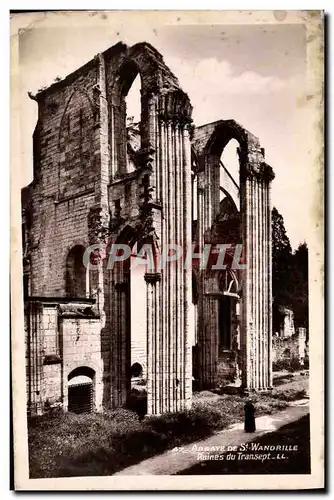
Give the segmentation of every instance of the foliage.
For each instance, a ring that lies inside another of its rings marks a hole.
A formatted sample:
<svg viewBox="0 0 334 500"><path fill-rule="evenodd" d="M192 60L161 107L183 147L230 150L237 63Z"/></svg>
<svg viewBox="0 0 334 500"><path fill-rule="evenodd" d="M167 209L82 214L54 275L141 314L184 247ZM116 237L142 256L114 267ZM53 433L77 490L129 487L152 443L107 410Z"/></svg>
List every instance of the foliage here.
<svg viewBox="0 0 334 500"><path fill-rule="evenodd" d="M244 418L244 407L247 397L240 395L220 395L207 391L194 395L192 408L180 412L164 414L160 416L147 416L141 419L135 412L121 408L100 413L78 415L60 411L37 417L30 418L28 427L29 437L29 450L30 474L32 478L47 477L66 477L77 476L110 475L126 467L171 448L204 438L216 431ZM258 395L253 398L256 405L257 415L273 413L286 407L287 403L269 395Z"/></svg>
<svg viewBox="0 0 334 500"><path fill-rule="evenodd" d="M291 270L289 286L290 299L295 315L295 324L298 326L304 327L308 330L308 249L306 243L301 243L291 258Z"/></svg>
<svg viewBox="0 0 334 500"><path fill-rule="evenodd" d="M296 401L302 399L304 399L307 395L305 389L304 389L290 388L292 389L287 389L283 392L274 392L272 396L283 401Z"/></svg>
<svg viewBox="0 0 334 500"><path fill-rule="evenodd" d="M280 324L283 318L280 310L281 306L287 307L293 310L294 314L295 326L308 328L308 249L305 242L300 245L293 254L290 243L284 224L284 220L282 216L274 206L272 212L272 275L273 297L273 325L274 331L279 331Z"/></svg>
<svg viewBox="0 0 334 500"><path fill-rule="evenodd" d="M308 377L303 373L293 373L291 378L284 383L274 387L271 395L274 398L281 401L288 402L306 398L308 393L309 384Z"/></svg>
<svg viewBox="0 0 334 500"><path fill-rule="evenodd" d="M303 370L309 368L308 358L305 358L303 366L297 358L286 358L284 359L280 359L274 362L273 363L273 371L275 372L285 370L292 372Z"/></svg>
<svg viewBox="0 0 334 500"><path fill-rule="evenodd" d="M292 252L290 242L287 236L282 215L278 211L275 206L272 211L272 276L273 298L273 325L274 331L279 331L281 321L280 306L290 307L291 305L289 300L288 287Z"/></svg>
<svg viewBox="0 0 334 500"><path fill-rule="evenodd" d="M288 257L291 253L291 245L285 229L283 216L279 213L275 206L272 210L272 227L273 249L273 259L276 261L284 255Z"/></svg>

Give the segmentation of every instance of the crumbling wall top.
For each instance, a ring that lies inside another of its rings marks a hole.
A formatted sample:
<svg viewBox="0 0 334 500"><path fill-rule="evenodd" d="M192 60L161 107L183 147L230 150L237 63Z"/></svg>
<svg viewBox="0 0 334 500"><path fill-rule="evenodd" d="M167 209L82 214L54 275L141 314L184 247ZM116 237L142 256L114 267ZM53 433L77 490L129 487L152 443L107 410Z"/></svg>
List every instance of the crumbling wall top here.
<svg viewBox="0 0 334 500"><path fill-rule="evenodd" d="M208 153L216 154L220 156L225 147L231 139L236 139L239 143L241 147L249 148L250 147L260 147L259 139L239 124L234 120L232 119L228 120L220 120L194 128L194 138L192 144L197 155Z"/></svg>
<svg viewBox="0 0 334 500"><path fill-rule="evenodd" d="M118 43L99 54L83 65L62 79L58 79L48 87L42 89L35 94L29 93L30 98L38 102L42 100L46 96L74 82L80 75L84 75L92 68L98 65L100 56L109 61L115 58L121 60L121 65L127 62L132 62L136 64L140 72L149 73L157 78L160 76L160 81L158 85L162 88L173 89L179 88L179 81L165 63L162 55L150 44L146 42L140 42L130 47L122 42Z"/></svg>

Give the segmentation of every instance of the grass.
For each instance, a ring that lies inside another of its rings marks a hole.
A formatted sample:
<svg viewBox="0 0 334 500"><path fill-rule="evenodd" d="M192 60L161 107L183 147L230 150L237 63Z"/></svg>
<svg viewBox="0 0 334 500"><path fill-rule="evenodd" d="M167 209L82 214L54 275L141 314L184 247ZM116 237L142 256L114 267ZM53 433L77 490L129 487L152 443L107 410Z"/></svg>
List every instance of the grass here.
<svg viewBox="0 0 334 500"><path fill-rule="evenodd" d="M138 416L133 412L123 409L119 409L101 414L77 415L69 413L58 412L52 416L48 415L33 418L29 420L29 448L30 478L105 475L110 475L125 467L173 447L188 442L203 438L222 426L221 413L217 410L198 407L184 412L167 414L160 417L147 417L140 421Z"/></svg>
<svg viewBox="0 0 334 500"><path fill-rule="evenodd" d="M30 418L28 423L30 478L50 477L92 476L111 475L124 468L179 445L202 439L232 423L243 420L244 416L244 405L249 398L240 395L216 394L208 391L193 394L192 409L183 412L166 414L158 417L146 417L141 419L135 412L121 408L103 413L80 415L58 411L53 414ZM288 379L284 385L276 386L272 393L255 395L251 398L255 405L257 416L274 413L286 407L289 401L300 398L301 391L306 391L307 377L296 377L292 380Z"/></svg>
<svg viewBox="0 0 334 500"><path fill-rule="evenodd" d="M272 393L272 397L280 400L289 402L294 400L303 399L308 396L308 386L309 384L308 377L300 373L296 373L291 376L285 375L285 378L279 380L279 384L273 389Z"/></svg>

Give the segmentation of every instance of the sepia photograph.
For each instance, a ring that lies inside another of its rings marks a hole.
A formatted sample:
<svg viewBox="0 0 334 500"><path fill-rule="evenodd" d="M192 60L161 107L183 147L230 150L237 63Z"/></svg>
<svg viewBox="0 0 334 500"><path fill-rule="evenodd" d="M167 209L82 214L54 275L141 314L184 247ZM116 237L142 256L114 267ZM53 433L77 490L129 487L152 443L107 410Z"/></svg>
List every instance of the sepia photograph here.
<svg viewBox="0 0 334 500"><path fill-rule="evenodd" d="M11 14L11 178L12 373L15 489L24 490L137 490L307 489L324 487L324 255L324 167L323 163L324 19L323 11L43 11Z"/></svg>

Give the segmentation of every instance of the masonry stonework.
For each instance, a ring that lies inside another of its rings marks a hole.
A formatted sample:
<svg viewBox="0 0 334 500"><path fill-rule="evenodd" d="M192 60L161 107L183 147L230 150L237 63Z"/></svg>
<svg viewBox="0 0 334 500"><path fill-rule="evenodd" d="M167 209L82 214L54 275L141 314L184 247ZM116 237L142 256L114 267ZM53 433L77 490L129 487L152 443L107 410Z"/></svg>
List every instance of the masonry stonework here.
<svg viewBox="0 0 334 500"><path fill-rule="evenodd" d="M271 385L271 270L270 183L274 177L272 169L266 163L258 139L232 120L223 120L195 128L192 121L192 105L160 54L150 44L142 43L130 47L119 42L64 79L30 97L38 103L38 119L33 138L34 152L34 175L32 183L22 191L22 221L28 408L31 413L43 413L46 404L61 403L66 410L76 386L88 384L93 395L91 411L126 405L131 391L131 359L145 353L144 371L147 395L147 413L154 414L181 410L190 406L193 381L201 388L215 387L220 371L249 390L268 389ZM227 265L218 271L200 269L195 261L185 267L180 259L172 266L147 268L144 279L146 288L146 338L134 343L135 325L131 325L131 273L130 258L108 267L108 250L112 243L129 245L134 253L149 243L157 255L171 242L185 250L228 244ZM141 80L141 119L139 124L127 124L126 97L138 73ZM219 159L230 139L239 141L240 176L235 182ZM241 244L243 249L237 260L245 265L235 269L232 262ZM89 262L84 259L86 250L95 246ZM193 308L196 316L192 322Z"/></svg>

